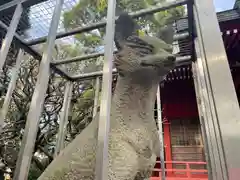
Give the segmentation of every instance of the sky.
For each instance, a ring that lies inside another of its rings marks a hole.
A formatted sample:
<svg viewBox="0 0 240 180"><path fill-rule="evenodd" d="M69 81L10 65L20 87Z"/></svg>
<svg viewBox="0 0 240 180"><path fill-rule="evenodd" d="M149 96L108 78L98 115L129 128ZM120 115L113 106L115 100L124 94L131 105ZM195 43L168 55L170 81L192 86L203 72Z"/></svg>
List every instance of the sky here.
<svg viewBox="0 0 240 180"><path fill-rule="evenodd" d="M214 2L215 8L217 12L226 10L231 9L233 8L235 1L236 0L214 0Z"/></svg>

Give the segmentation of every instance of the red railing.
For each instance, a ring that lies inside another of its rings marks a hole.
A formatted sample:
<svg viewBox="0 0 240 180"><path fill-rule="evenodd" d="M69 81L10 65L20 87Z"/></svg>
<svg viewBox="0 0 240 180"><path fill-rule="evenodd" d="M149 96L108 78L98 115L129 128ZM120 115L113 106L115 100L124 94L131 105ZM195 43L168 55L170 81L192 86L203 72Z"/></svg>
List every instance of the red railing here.
<svg viewBox="0 0 240 180"><path fill-rule="evenodd" d="M186 167L181 169L176 168L170 169L165 169L166 175L166 180L208 180L208 178L207 169L194 169L190 167L193 166L205 166L206 164L206 162L190 162L180 161L176 161L166 162L165 160L165 164L182 165L183 165ZM158 176L152 177L151 176L151 180L161 180L161 174L162 170L159 168L154 168L153 172L158 172ZM158 160L156 163L160 163Z"/></svg>

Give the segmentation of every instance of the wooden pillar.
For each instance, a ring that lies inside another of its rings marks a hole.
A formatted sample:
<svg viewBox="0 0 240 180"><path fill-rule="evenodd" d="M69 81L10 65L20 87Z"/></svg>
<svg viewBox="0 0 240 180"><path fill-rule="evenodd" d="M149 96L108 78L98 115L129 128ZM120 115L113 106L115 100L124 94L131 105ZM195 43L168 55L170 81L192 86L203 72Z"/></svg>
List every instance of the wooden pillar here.
<svg viewBox="0 0 240 180"><path fill-rule="evenodd" d="M163 129L164 134L164 138L165 152L165 159L167 162L172 161L172 157L171 142L170 128L170 124L168 120L167 120L165 116L164 118ZM167 163L166 166L166 170L171 169L173 169L173 167L172 163ZM167 176L171 174L172 174L172 172L168 172L167 170Z"/></svg>

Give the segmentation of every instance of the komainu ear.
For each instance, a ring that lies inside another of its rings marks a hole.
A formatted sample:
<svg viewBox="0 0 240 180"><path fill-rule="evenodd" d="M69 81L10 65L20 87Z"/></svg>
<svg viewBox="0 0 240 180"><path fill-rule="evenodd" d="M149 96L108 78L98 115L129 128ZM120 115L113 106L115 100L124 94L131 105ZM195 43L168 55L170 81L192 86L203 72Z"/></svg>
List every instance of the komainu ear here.
<svg viewBox="0 0 240 180"><path fill-rule="evenodd" d="M118 18L115 23L115 34L114 39L117 49L121 49L122 46L127 38L133 35L137 35L138 26L131 16L130 16L126 13L122 13Z"/></svg>

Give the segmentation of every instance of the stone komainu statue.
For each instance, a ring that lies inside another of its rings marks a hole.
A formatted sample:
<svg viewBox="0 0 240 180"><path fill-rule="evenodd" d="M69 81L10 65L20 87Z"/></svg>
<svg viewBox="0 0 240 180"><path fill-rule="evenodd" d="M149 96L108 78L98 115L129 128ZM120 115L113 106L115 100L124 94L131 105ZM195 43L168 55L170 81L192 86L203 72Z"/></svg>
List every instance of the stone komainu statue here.
<svg viewBox="0 0 240 180"><path fill-rule="evenodd" d="M154 106L158 84L169 71L175 67L175 58L171 53L172 47L156 37L144 36L139 37L137 33L137 27L134 21L126 14L122 14L116 22L115 31L115 42L119 51L116 53L114 62L119 74L115 90L112 101L109 137L109 141L108 156L109 160L108 167L108 180L133 180L149 178L151 174L151 169L155 166L156 157L159 152L158 132L154 118ZM98 125L99 114L93 120L59 155L48 167L38 180L93 180L95 175L95 167L97 143Z"/></svg>

